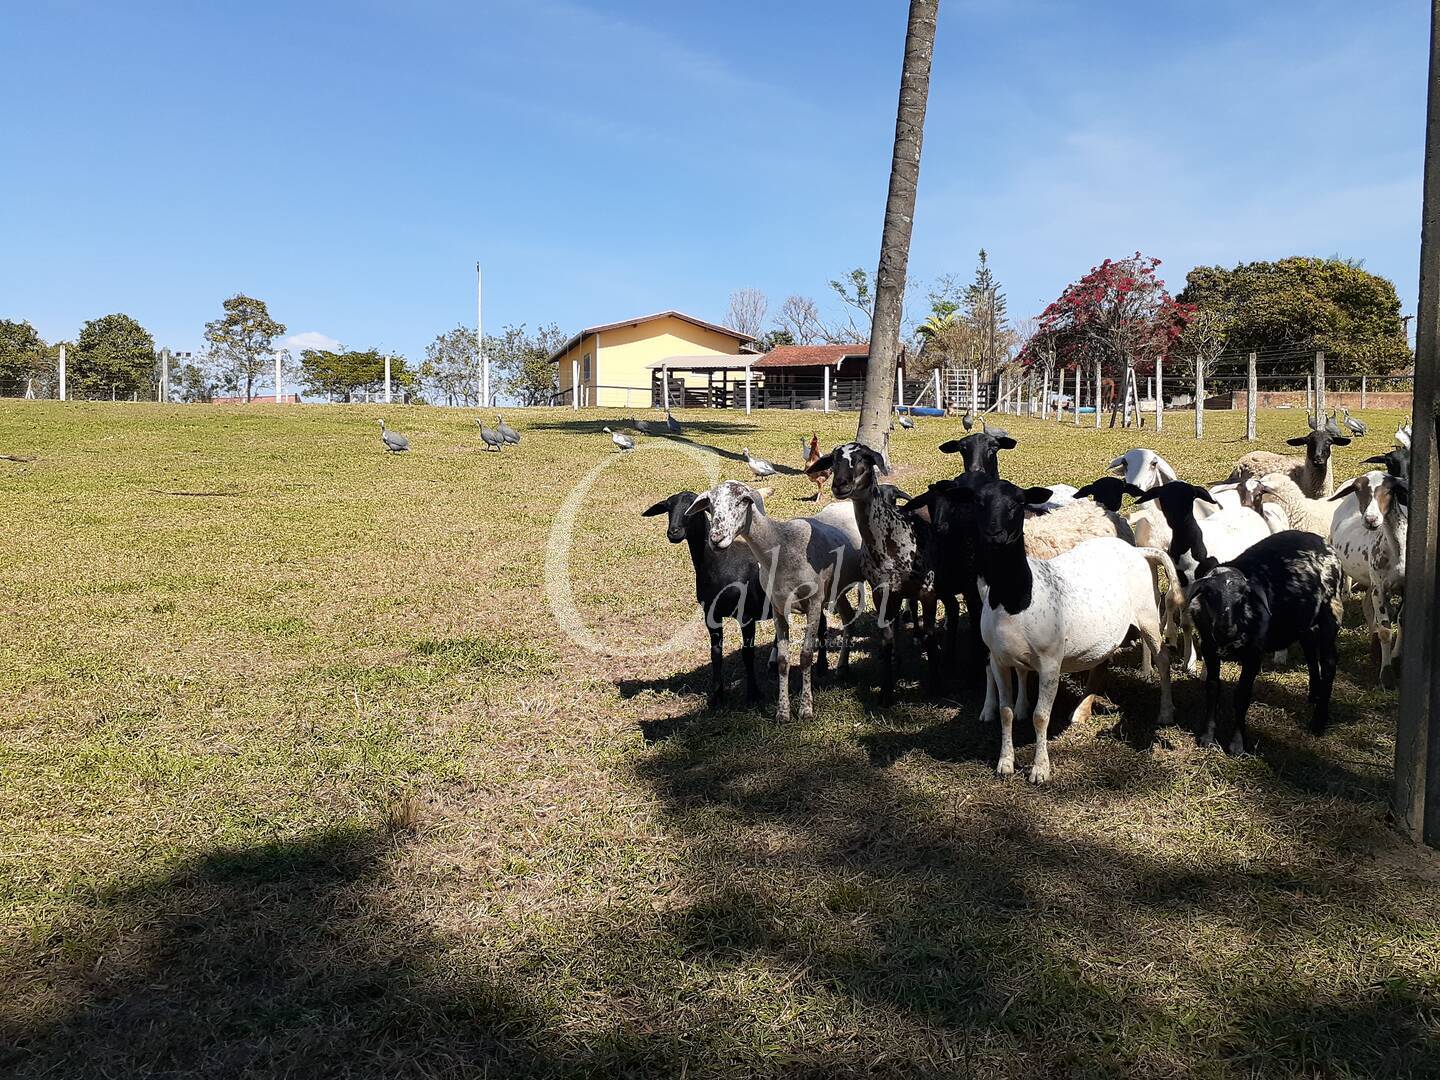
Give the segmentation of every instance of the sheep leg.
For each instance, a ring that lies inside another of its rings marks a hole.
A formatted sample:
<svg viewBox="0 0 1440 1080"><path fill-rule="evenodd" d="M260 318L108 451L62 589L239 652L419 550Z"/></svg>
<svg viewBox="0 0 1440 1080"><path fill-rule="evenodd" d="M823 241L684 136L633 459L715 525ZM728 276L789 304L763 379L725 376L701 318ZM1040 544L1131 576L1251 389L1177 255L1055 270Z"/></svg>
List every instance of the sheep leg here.
<svg viewBox="0 0 1440 1080"><path fill-rule="evenodd" d="M1388 591L1382 587L1376 590L1375 610L1377 631L1380 644L1380 681L1383 688L1395 689L1396 681L1392 663L1395 652L1394 645L1394 636L1391 629L1391 617Z"/></svg>
<svg viewBox="0 0 1440 1080"><path fill-rule="evenodd" d="M979 594L977 581L973 576L964 586L964 596L968 623L969 653L973 675L988 679L991 675L987 659L987 651L981 630L982 602Z"/></svg>
<svg viewBox="0 0 1440 1080"><path fill-rule="evenodd" d="M742 656L745 672L746 685L745 694L747 703L753 704L759 700L761 696L755 672L755 646L756 620L743 621L741 626L742 642Z"/></svg>
<svg viewBox="0 0 1440 1080"><path fill-rule="evenodd" d="M892 703L894 690L894 659L896 631L894 621L885 619L882 611L881 654L882 663L880 705L887 706Z"/></svg>
<svg viewBox="0 0 1440 1080"><path fill-rule="evenodd" d="M936 623L937 601L933 596L920 601L920 605L923 621L923 639L928 661L928 694L933 697L939 696L942 690L941 663L942 665L940 634Z"/></svg>
<svg viewBox="0 0 1440 1080"><path fill-rule="evenodd" d="M998 702L998 713L1001 731L1001 748L996 770L997 776L1006 777L1014 774L1014 757L1013 734L1014 711L1011 706L1010 683L1010 669L1001 666L992 654L990 661L990 680L987 689L987 710L989 706L989 695L993 691Z"/></svg>
<svg viewBox="0 0 1440 1080"><path fill-rule="evenodd" d="M1029 689L1030 672L1027 668L1017 666L1011 669L1016 679L1015 716L1022 720L1030 720L1033 710L1033 706L1030 700Z"/></svg>
<svg viewBox="0 0 1440 1080"><path fill-rule="evenodd" d="M987 664L984 676L985 680L985 700L979 718L981 723L988 724L996 722L999 717L999 710L995 679L993 669L993 664Z"/></svg>
<svg viewBox="0 0 1440 1080"><path fill-rule="evenodd" d="M815 659L819 674L823 675L829 672L828 651L829 623L823 608L817 604L819 611L818 631L816 645L816 654Z"/></svg>
<svg viewBox="0 0 1440 1080"><path fill-rule="evenodd" d="M1038 674L1039 678L1037 698L1033 714L1033 724L1035 732L1035 757L1028 779L1033 784L1043 783L1049 779L1051 770L1048 751L1048 726L1060 680L1060 667L1058 663L1042 662ZM1025 675L1023 668L1020 672L1023 687Z"/></svg>
<svg viewBox="0 0 1440 1080"><path fill-rule="evenodd" d="M1242 670L1235 689L1234 701L1235 719L1233 732L1227 748L1227 753L1234 755L1245 754L1247 741L1246 718L1253 698L1254 684L1259 672L1262 654L1252 650L1246 654L1242 660Z"/></svg>
<svg viewBox="0 0 1440 1080"><path fill-rule="evenodd" d="M1207 747L1214 746L1221 688L1221 668L1218 653L1202 634L1201 644L1204 651L1205 667L1205 722L1203 730L1198 734L1198 744Z"/></svg>
<svg viewBox="0 0 1440 1080"><path fill-rule="evenodd" d="M1154 563L1149 566L1152 582L1152 586L1157 610L1164 610L1164 594L1160 581L1160 567ZM1142 679L1148 682L1154 667L1152 651L1149 643L1142 644L1139 672ZM1167 628L1162 627L1162 632Z"/></svg>
<svg viewBox="0 0 1440 1080"><path fill-rule="evenodd" d="M789 645L789 624L786 616L778 608L774 614L776 637L776 652L778 683L778 698L776 712L777 722L788 722L790 715L789 684L790 650Z"/></svg>
<svg viewBox="0 0 1440 1080"><path fill-rule="evenodd" d="M1316 703L1320 676L1319 670L1317 646L1314 631L1308 631L1300 636L1299 643L1302 649L1308 670L1308 685L1307 702L1312 704Z"/></svg>
<svg viewBox="0 0 1440 1080"><path fill-rule="evenodd" d="M806 613L806 623L800 653L801 694L798 718L803 721L813 720L814 710L812 678L812 669L815 657L815 651L821 628L825 620L823 605L815 601Z"/></svg>
<svg viewBox="0 0 1440 1080"><path fill-rule="evenodd" d="M1160 706L1156 722L1157 727L1167 727L1174 722L1174 707L1172 698L1169 647L1165 634L1164 622L1158 610L1146 605L1140 609L1137 629L1141 636L1147 653L1153 651L1157 657L1156 667L1160 688Z"/></svg>
<svg viewBox="0 0 1440 1080"><path fill-rule="evenodd" d="M941 600L945 613L946 655L953 664L958 654L959 624L959 605L957 597L953 595L946 595Z"/></svg>
<svg viewBox="0 0 1440 1080"><path fill-rule="evenodd" d="M836 604L842 618L840 655L837 667L837 673L840 678L845 679L849 677L850 669L850 652L852 627L857 615L856 608L850 601L847 594L843 593L838 596Z"/></svg>
<svg viewBox="0 0 1440 1080"><path fill-rule="evenodd" d="M712 708L718 706L724 698L723 653L723 620L709 629L711 674L712 676L709 703Z"/></svg>
<svg viewBox="0 0 1440 1080"><path fill-rule="evenodd" d="M1310 728L1311 732L1317 736L1323 734L1328 726L1331 695L1337 660L1337 646L1338 624L1328 609L1323 613L1314 637L1315 649L1318 655L1318 684L1311 692L1314 708Z"/></svg>

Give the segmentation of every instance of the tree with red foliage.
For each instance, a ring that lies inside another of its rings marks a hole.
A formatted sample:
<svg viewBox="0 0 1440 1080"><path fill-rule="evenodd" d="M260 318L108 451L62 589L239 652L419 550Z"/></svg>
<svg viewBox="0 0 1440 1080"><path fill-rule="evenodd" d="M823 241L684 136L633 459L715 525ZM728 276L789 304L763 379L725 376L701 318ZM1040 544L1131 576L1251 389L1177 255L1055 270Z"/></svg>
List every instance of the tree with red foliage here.
<svg viewBox="0 0 1440 1080"><path fill-rule="evenodd" d="M1062 369L1081 363L1088 369L1098 359L1105 374L1118 378L1129 363L1142 375L1153 371L1156 357L1169 358L1195 310L1193 305L1179 303L1171 296L1156 272L1161 260L1138 253L1120 260L1107 260L1067 288L1039 317L1038 328L1017 357L1023 365L1048 364L1051 354Z"/></svg>

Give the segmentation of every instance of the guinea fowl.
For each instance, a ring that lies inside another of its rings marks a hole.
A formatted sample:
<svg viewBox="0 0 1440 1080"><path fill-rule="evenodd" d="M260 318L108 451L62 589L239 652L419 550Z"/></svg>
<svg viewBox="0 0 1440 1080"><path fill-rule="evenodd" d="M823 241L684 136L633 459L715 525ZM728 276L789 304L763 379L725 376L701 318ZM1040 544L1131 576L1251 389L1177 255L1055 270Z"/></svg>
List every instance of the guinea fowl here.
<svg viewBox="0 0 1440 1080"><path fill-rule="evenodd" d="M758 478L765 478L777 474L777 468L770 462L764 459L760 459L752 456L748 448L741 448L752 473Z"/></svg>
<svg viewBox="0 0 1440 1080"><path fill-rule="evenodd" d="M1324 429L1327 434L1333 437L1346 437L1346 432L1341 429L1335 418L1334 413L1325 418L1324 425Z"/></svg>
<svg viewBox="0 0 1440 1080"><path fill-rule="evenodd" d="M384 419L378 421L380 428L380 436L387 452L405 452L409 450L408 437L395 432L388 431Z"/></svg>
<svg viewBox="0 0 1440 1080"><path fill-rule="evenodd" d="M613 443L622 451L630 451L634 449L636 444L632 438L622 433L616 432L606 426L603 431L609 434Z"/></svg>
<svg viewBox="0 0 1440 1080"><path fill-rule="evenodd" d="M815 502L819 502L831 475L828 470L811 473L809 468L822 459L818 442L818 434L812 432L812 437L804 454L804 467L807 471L807 476L817 487Z"/></svg>
<svg viewBox="0 0 1440 1080"><path fill-rule="evenodd" d="M1368 433L1368 427L1364 422L1351 416L1347 407L1342 406L1341 410L1343 414L1343 421L1346 427L1356 436L1362 436Z"/></svg>
<svg viewBox="0 0 1440 1080"><path fill-rule="evenodd" d="M913 419L908 415L904 413L897 413L897 421L900 427L907 430L913 429L915 425Z"/></svg>
<svg viewBox="0 0 1440 1080"><path fill-rule="evenodd" d="M962 422L964 429L968 432L972 430L976 417L973 403L968 407L967 411L962 418Z"/></svg>
<svg viewBox="0 0 1440 1080"><path fill-rule="evenodd" d="M650 430L648 421L641 419L632 419L632 426L642 434L650 434Z"/></svg>
<svg viewBox="0 0 1440 1080"><path fill-rule="evenodd" d="M683 430L682 426L674 418L667 408L666 415L666 426L667 430L670 434L677 435L681 434Z"/></svg>
<svg viewBox="0 0 1440 1080"><path fill-rule="evenodd" d="M501 451L506 440L502 432L484 426L483 422L477 418L476 422L479 427L480 436L485 445L487 450Z"/></svg>
<svg viewBox="0 0 1440 1080"><path fill-rule="evenodd" d="M505 444L516 445L520 443L520 436L518 432L505 423L501 415L497 414L497 430Z"/></svg>

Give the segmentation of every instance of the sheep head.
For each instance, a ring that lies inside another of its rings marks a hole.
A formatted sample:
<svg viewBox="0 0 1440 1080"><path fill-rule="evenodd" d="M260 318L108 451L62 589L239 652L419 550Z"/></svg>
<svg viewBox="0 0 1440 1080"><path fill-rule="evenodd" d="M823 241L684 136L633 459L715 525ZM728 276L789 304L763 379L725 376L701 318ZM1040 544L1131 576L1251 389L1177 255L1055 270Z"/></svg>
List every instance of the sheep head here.
<svg viewBox="0 0 1440 1080"><path fill-rule="evenodd" d="M752 510L757 504L763 514L763 497L754 489L740 481L725 481L708 491L697 496L686 512L687 517L709 510L711 518L708 536L711 546L718 550L724 550L748 532Z"/></svg>
<svg viewBox="0 0 1440 1080"><path fill-rule="evenodd" d="M1123 475L1125 482L1144 490L1150 490L1178 479L1178 475L1170 464L1155 451L1145 448L1134 448L1112 460L1108 468L1112 474Z"/></svg>
<svg viewBox="0 0 1440 1080"><path fill-rule="evenodd" d="M1126 495L1136 498L1142 497L1146 490L1125 479L1115 476L1103 476L1080 488L1075 494L1075 500L1090 497L1099 505L1112 512L1118 512Z"/></svg>
<svg viewBox="0 0 1440 1080"><path fill-rule="evenodd" d="M877 451L863 444L851 442L834 448L828 458L822 458L807 468L807 475L815 476L825 471L831 472L831 492L837 499L848 499L856 495L867 496L880 484L876 477L889 474L890 470L883 456Z"/></svg>
<svg viewBox="0 0 1440 1080"><path fill-rule="evenodd" d="M642 512L642 516L657 516L663 514L667 516L667 540L671 543L680 543L686 539L688 528L687 515L698 496L693 492L686 490L674 494L656 503Z"/></svg>
<svg viewBox="0 0 1440 1080"><path fill-rule="evenodd" d="M1288 439L1287 445L1305 448L1305 458L1312 467L1322 470L1328 465L1331 455L1332 445L1348 446L1352 439L1346 437L1333 435L1321 428L1310 432L1307 436Z"/></svg>
<svg viewBox="0 0 1440 1080"><path fill-rule="evenodd" d="M940 444L941 453L961 453L965 472L984 472L993 479L999 479L998 451L1016 448L1017 441L999 429L988 429Z"/></svg>

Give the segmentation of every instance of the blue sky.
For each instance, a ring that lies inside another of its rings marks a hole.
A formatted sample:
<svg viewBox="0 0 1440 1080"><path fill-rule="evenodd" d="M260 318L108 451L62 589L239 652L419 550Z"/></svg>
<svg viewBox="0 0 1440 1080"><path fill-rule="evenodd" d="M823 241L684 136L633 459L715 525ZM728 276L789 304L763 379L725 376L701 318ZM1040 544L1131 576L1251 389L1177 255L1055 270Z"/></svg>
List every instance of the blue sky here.
<svg viewBox="0 0 1440 1080"><path fill-rule="evenodd" d="M420 355L436 332L474 319L474 261L486 264L486 324L556 322L565 330L671 307L718 320L734 287L759 286L777 306L791 292L826 300L825 280L876 263L905 18L902 0L687 3L531 0L212 4L73 2L7 4L0 13L6 133L0 163L0 316L30 319L48 340L73 337L83 319L125 310L172 348L198 348L202 326L236 290L264 298L292 333ZM1190 266L1304 254L1352 256L1395 280L1409 312L1416 287L1427 27L1421 3L1069 3L1062 0L943 0L910 271L914 280L970 271L983 244L1018 316L1033 314L1096 262L1138 250L1160 257L1175 289Z"/></svg>

